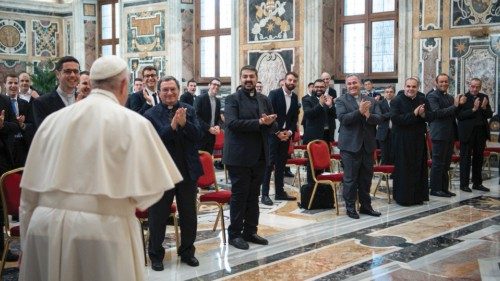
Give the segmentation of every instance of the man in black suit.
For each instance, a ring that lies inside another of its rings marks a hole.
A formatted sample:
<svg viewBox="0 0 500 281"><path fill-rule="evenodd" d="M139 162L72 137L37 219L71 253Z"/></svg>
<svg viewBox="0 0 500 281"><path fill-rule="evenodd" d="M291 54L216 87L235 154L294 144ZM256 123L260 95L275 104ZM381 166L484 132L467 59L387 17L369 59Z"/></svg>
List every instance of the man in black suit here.
<svg viewBox="0 0 500 281"><path fill-rule="evenodd" d="M377 102L381 100L381 94L376 92L373 87L373 83L372 80L368 79L365 79L363 83L364 89L365 89L365 93L364 93L366 96L374 98Z"/></svg>
<svg viewBox="0 0 500 281"><path fill-rule="evenodd" d="M382 118L382 122L377 127L376 140L380 141L381 153L381 164L392 164L393 162L391 151L391 140L392 136L391 133L392 127L392 123L390 117L391 113L390 110L391 102L395 95L395 87L391 85L386 87L384 91L384 98L379 103Z"/></svg>
<svg viewBox="0 0 500 281"><path fill-rule="evenodd" d="M453 152L454 142L457 137L457 127L455 119L458 112L459 105L465 103L465 97L462 95L458 95L454 98L447 92L449 85L449 75L442 73L436 77L436 90L426 95L427 106L426 111L427 119L429 123L431 142L432 140L432 165L430 175L430 195L441 197L449 197L457 195L447 189L449 180L448 172L450 168L451 159Z"/></svg>
<svg viewBox="0 0 500 281"><path fill-rule="evenodd" d="M312 95L314 87L314 83L313 82L309 82L311 83L308 83L307 89L304 95L301 100L301 106L302 108L305 100L306 100ZM306 128L306 125L305 118L303 115L301 122L301 124L303 128L303 132L305 132Z"/></svg>
<svg viewBox="0 0 500 281"><path fill-rule="evenodd" d="M329 95L334 99L337 98L337 94L336 90L332 87L333 85L334 84L330 74L326 72L324 72L321 74L321 78L325 83L326 88L325 93Z"/></svg>
<svg viewBox="0 0 500 281"><path fill-rule="evenodd" d="M346 76L346 82L347 93L337 98L335 105L338 118L340 122L338 146L343 163L344 170L343 185L343 195L345 202L348 216L354 219L360 219L355 207L356 198L358 198L361 206L359 212L365 214L372 216L379 216L382 214L374 210L371 205L370 190L373 174L373 167L374 163L373 152L376 146L375 136L376 132L376 127L382 120L379 107L374 99L370 97L362 95L360 89L361 85L359 77L355 75Z"/></svg>
<svg viewBox="0 0 500 281"><path fill-rule="evenodd" d="M187 89L180 97L180 101L189 105L194 106L195 102L195 96L197 84L195 80L193 79L192 79L187 82Z"/></svg>
<svg viewBox="0 0 500 281"><path fill-rule="evenodd" d="M153 270L160 271L164 270L163 261L165 250L162 245L165 238L165 232L171 204L175 195L179 214L181 233L181 244L178 250L181 261L191 266L198 266L200 262L194 257L195 251L194 245L197 229L197 218L196 203L197 189L196 184L197 180L203 173L199 159L197 146L201 138L201 131L195 111L192 106L178 101L180 86L178 81L174 77L168 76L160 79L158 87L160 92L161 103L146 111L144 115L154 126L182 175L183 181L175 185L174 189L166 191L160 200L149 208L149 226L150 232L148 253L151 261Z"/></svg>
<svg viewBox="0 0 500 281"><path fill-rule="evenodd" d="M298 75L294 72L288 72L285 77L285 86L271 91L268 96L277 117L278 133L269 135L270 165L266 167L264 178L262 185L262 195L261 200L264 205L272 205L273 203L269 196L269 186L272 172L274 169L275 181L275 200L296 200L296 198L287 194L284 189L284 173L288 155L288 150L290 143L290 139L297 128L298 115L299 107L297 95L293 91L296 86Z"/></svg>
<svg viewBox="0 0 500 281"><path fill-rule="evenodd" d="M225 123L225 143L223 153L223 162L227 168L232 185L232 194L230 202L230 219L231 223L228 228L229 244L239 249L249 249L248 242L267 245L268 241L257 234L257 230L259 215L259 195L265 167L269 164L269 156L268 135L277 132L276 118L270 100L265 96L256 92L255 87L258 77L257 70L252 66L248 65L241 68L240 73L241 89L226 98L224 115Z"/></svg>
<svg viewBox="0 0 500 281"><path fill-rule="evenodd" d="M198 97L195 106L196 114L199 120L201 128L204 134L200 144L200 150L206 151L213 155L213 152L216 135L220 133L220 128L219 124L221 123L220 115L221 103L217 95L221 86L221 81L217 78L213 78L209 85L208 92L203 94Z"/></svg>
<svg viewBox="0 0 500 281"><path fill-rule="evenodd" d="M32 84L30 75L29 74L25 72L21 72L18 76L19 80L19 97L29 102L31 108L32 106L33 100L39 97L39 93L35 90L31 88L31 84Z"/></svg>
<svg viewBox="0 0 500 281"><path fill-rule="evenodd" d="M314 89L311 96L305 100L303 99L302 103L306 127L303 137L303 143L306 144L311 141L317 139L322 139L329 142L334 140L336 111L335 109L333 96L325 95L326 85L323 79L317 79L314 83Z"/></svg>
<svg viewBox="0 0 500 281"><path fill-rule="evenodd" d="M38 128L44 119L50 114L66 106L73 104L76 100L76 87L79 82L80 65L77 59L71 56L64 56L56 64L55 70L59 86L52 93L48 93L34 100L33 107L33 112L35 127Z"/></svg>
<svg viewBox="0 0 500 281"><path fill-rule="evenodd" d="M482 185L482 176L483 154L490 131L488 121L493 115L487 94L480 93L482 83L481 79L475 78L470 80L469 91L465 94L466 102L460 106L457 118L458 120L458 132L460 143L460 189L467 192L473 192L469 187L470 168L472 164L472 177L473 189L484 191L490 190Z"/></svg>
<svg viewBox="0 0 500 281"><path fill-rule="evenodd" d="M143 90L136 92L129 96L127 101L125 105L126 107L135 111L142 115L149 109L154 106L160 103L159 95L157 91L158 71L154 66L147 66L142 69L143 85Z"/></svg>

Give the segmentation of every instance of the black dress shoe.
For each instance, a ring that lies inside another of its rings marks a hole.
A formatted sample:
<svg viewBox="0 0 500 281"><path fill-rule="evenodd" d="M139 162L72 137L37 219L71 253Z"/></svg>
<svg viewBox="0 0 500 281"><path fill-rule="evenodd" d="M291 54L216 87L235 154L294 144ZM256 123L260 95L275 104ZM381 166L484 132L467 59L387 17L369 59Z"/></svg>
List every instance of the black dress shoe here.
<svg viewBox="0 0 500 281"><path fill-rule="evenodd" d="M359 214L355 211L351 211L347 210L347 213L348 217L355 219L359 219L360 218Z"/></svg>
<svg viewBox="0 0 500 281"><path fill-rule="evenodd" d="M452 192L448 191L443 191L446 193L451 196L456 196L456 194Z"/></svg>
<svg viewBox="0 0 500 281"><path fill-rule="evenodd" d="M432 191L431 190L430 195L440 197L451 197L451 195L442 191Z"/></svg>
<svg viewBox="0 0 500 281"><path fill-rule="evenodd" d="M195 267L199 266L199 261L194 256L190 257L185 257L181 256L181 262L188 264L190 266Z"/></svg>
<svg viewBox="0 0 500 281"><path fill-rule="evenodd" d="M275 195L275 200L279 200L292 201L296 200L296 197L288 195L286 192L283 194L279 194Z"/></svg>
<svg viewBox="0 0 500 281"><path fill-rule="evenodd" d="M460 190L467 192L472 192L472 190L468 187L460 187Z"/></svg>
<svg viewBox="0 0 500 281"><path fill-rule="evenodd" d="M164 270L164 266L162 261L152 261L151 264L151 268L155 271L162 271Z"/></svg>
<svg viewBox="0 0 500 281"><path fill-rule="evenodd" d="M472 189L483 191L488 192L491 190L488 188L487 188L481 184L482 185L473 185Z"/></svg>
<svg viewBox="0 0 500 281"><path fill-rule="evenodd" d="M13 262L18 261L19 257L19 255L13 253L9 250L6 255L5 261L8 262ZM3 253L3 250L2 251Z"/></svg>
<svg viewBox="0 0 500 281"><path fill-rule="evenodd" d="M263 195L262 194L261 201L264 205L272 206L273 205L273 201L271 200L269 196Z"/></svg>
<svg viewBox="0 0 500 281"><path fill-rule="evenodd" d="M286 170L284 173L284 176L287 177L295 177L295 176L290 170Z"/></svg>
<svg viewBox="0 0 500 281"><path fill-rule="evenodd" d="M232 239L231 240L230 238L228 243L236 248L240 249L245 250L249 249L249 244L241 237L237 237Z"/></svg>
<svg viewBox="0 0 500 281"><path fill-rule="evenodd" d="M248 242L254 243L255 244L264 245L268 245L268 240L262 237L257 234L252 234L250 235L243 235L243 239Z"/></svg>
<svg viewBox="0 0 500 281"><path fill-rule="evenodd" d="M364 214L372 216L376 216L377 217L381 215L381 213L372 209L367 209L361 208L359 211L360 214Z"/></svg>

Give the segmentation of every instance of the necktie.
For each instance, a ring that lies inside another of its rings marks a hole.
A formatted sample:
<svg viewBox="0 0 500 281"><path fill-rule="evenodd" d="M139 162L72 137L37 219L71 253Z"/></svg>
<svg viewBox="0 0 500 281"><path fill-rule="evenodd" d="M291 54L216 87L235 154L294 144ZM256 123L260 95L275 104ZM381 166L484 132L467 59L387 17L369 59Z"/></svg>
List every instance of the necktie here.
<svg viewBox="0 0 500 281"><path fill-rule="evenodd" d="M157 95L156 93L153 93L154 105L157 105L158 104L158 100Z"/></svg>
<svg viewBox="0 0 500 281"><path fill-rule="evenodd" d="M14 112L16 117L20 116L19 115L17 103L17 100L15 99L11 99L11 104L13 111Z"/></svg>

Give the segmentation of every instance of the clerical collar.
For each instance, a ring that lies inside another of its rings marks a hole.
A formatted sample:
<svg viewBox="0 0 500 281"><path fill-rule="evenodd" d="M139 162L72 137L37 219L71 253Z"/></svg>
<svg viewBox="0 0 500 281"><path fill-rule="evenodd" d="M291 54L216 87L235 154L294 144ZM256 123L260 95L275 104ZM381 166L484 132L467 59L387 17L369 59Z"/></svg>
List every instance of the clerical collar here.
<svg viewBox="0 0 500 281"><path fill-rule="evenodd" d="M161 103L163 107L164 106L167 110L173 110L178 108L179 107L179 103L178 101L173 105L167 105L163 103Z"/></svg>
<svg viewBox="0 0 500 281"><path fill-rule="evenodd" d="M152 95L156 93L155 91L152 91L146 87L147 88L145 88L148 94L148 95Z"/></svg>
<svg viewBox="0 0 500 281"><path fill-rule="evenodd" d="M254 96L255 98L255 91L254 89L250 91L249 91L245 89L242 89L240 90L248 96L253 98Z"/></svg>
<svg viewBox="0 0 500 281"><path fill-rule="evenodd" d="M57 93L58 93L63 96L66 96L75 95L76 89L73 90L69 93L64 92L59 85L57 89L56 88Z"/></svg>

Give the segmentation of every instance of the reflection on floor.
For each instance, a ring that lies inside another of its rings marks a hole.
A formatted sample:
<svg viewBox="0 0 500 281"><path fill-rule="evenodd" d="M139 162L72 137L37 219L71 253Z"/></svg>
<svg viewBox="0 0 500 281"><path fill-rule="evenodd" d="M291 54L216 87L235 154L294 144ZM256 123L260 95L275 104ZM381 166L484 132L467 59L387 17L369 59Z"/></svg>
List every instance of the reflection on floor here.
<svg viewBox="0 0 500 281"><path fill-rule="evenodd" d="M196 254L201 266L193 268L181 263L176 255L171 226L168 230L169 235L164 244L168 248L165 262L165 272L156 272L147 267L147 280L323 280L500 280L500 246L500 191L498 176L483 182L492 192L475 191L471 193L461 192L456 186L459 182L453 182L453 192L457 193L457 197L443 198L431 196L430 201L421 206L403 207L394 203L388 204L386 190L380 188L373 200L373 206L384 214L377 218L362 215L360 221L347 218L342 202L340 208L340 216L335 216L335 210L306 210L298 208L296 201L275 201L273 206L261 205L259 234L270 240L269 246L250 245L250 249L245 251L223 244L220 229L212 231L215 215L215 209L205 208L199 214L199 233L196 245ZM288 179L286 188L288 193L298 197L298 188L290 185L292 181ZM224 215L229 225L229 210ZM223 185L223 173L217 175ZM492 175L499 175L495 169Z"/></svg>

